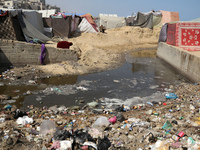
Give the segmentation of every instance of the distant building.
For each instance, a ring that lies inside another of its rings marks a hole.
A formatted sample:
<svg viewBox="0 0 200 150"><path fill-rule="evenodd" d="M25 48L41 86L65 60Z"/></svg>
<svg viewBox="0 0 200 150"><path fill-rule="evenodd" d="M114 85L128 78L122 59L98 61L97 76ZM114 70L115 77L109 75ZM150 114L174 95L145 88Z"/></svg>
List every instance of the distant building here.
<svg viewBox="0 0 200 150"><path fill-rule="evenodd" d="M23 9L38 10L54 9L56 9L56 12L60 12L60 8L56 6L46 5L46 1L44 0L0 0L0 8L16 9Z"/></svg>

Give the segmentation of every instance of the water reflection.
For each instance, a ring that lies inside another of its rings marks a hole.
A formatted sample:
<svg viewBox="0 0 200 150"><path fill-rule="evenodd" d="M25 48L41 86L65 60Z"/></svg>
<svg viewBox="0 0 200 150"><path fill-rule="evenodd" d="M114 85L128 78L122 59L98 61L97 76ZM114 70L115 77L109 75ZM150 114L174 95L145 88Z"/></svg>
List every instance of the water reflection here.
<svg viewBox="0 0 200 150"><path fill-rule="evenodd" d="M78 76L79 75L72 75L74 76L70 75L71 76L67 75L65 76L56 76L48 78L43 79L42 78L41 83L45 84L58 85L73 84L75 84L77 82Z"/></svg>

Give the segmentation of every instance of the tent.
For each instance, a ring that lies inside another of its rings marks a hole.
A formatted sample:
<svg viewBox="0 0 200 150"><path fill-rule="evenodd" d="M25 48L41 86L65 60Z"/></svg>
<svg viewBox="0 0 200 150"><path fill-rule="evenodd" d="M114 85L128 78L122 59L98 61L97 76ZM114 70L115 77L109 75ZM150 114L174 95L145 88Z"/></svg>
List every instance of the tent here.
<svg viewBox="0 0 200 150"><path fill-rule="evenodd" d="M42 33L44 33L44 25L42 19L42 14L37 12L38 11L29 11L25 10L24 12L23 10L23 14L27 21L32 25L33 25L34 29L35 28Z"/></svg>
<svg viewBox="0 0 200 150"><path fill-rule="evenodd" d="M107 14L99 14L99 20L100 18L99 22L99 26L103 25L106 29L118 28L121 27L126 26L126 22L125 17L118 17L117 15Z"/></svg>
<svg viewBox="0 0 200 150"><path fill-rule="evenodd" d="M15 32L15 30L13 26L12 20L10 16L8 11L6 11L0 14L0 26L1 24L0 33L0 38L3 39L8 39L17 40L17 36Z"/></svg>
<svg viewBox="0 0 200 150"><path fill-rule="evenodd" d="M96 31L92 26L87 20L86 18L83 18L81 22L78 27L77 31L79 32L90 33L97 33L97 29Z"/></svg>
<svg viewBox="0 0 200 150"><path fill-rule="evenodd" d="M162 13L160 11L156 12L155 11L151 11L146 13L138 12L136 16L133 16L126 19L127 25L132 26L139 26L143 28L148 28L153 29L153 27L161 27L162 25L161 21L162 19Z"/></svg>
<svg viewBox="0 0 200 150"><path fill-rule="evenodd" d="M45 43L50 40L47 36L44 35L44 32L42 18L41 14L35 11L31 11L13 10L8 10L10 11L5 11L5 15L1 14L0 21L1 26L0 33L0 37L3 39L11 39L20 41L24 41L38 43Z"/></svg>
<svg viewBox="0 0 200 150"><path fill-rule="evenodd" d="M153 13L149 13L143 14L145 13L138 12L137 14L137 18L136 19L133 23L133 26L139 26L143 28L146 27L144 28L148 28L152 29L153 27Z"/></svg>
<svg viewBox="0 0 200 150"><path fill-rule="evenodd" d="M162 16L163 18L162 12L158 11L159 12L153 12L153 27L162 27Z"/></svg>
<svg viewBox="0 0 200 150"><path fill-rule="evenodd" d="M132 17L127 17L126 20L126 25L129 26L133 26L135 24L133 24L136 19L136 16L130 16Z"/></svg>
<svg viewBox="0 0 200 150"><path fill-rule="evenodd" d="M80 24L81 20L81 15L85 15L84 14L80 14L79 12L79 14L73 13L62 13L58 12L60 13L56 14L62 16L62 18L66 18L70 16L71 16L71 19L69 23L70 23L70 27L69 25L70 29L69 28L70 32L69 30L69 36L73 36L74 32L75 34L77 29L78 29L78 25Z"/></svg>
<svg viewBox="0 0 200 150"><path fill-rule="evenodd" d="M91 15L89 14L84 14L86 15L81 15L82 19L82 20L78 26L77 30L78 32L91 33L97 33L99 31L98 28L98 27L94 21Z"/></svg>
<svg viewBox="0 0 200 150"><path fill-rule="evenodd" d="M167 38L167 33L168 23L165 23L162 27L159 35L159 39L158 42L166 42Z"/></svg>
<svg viewBox="0 0 200 150"><path fill-rule="evenodd" d="M180 21L179 17L179 13L177 12L164 11L160 10L161 11L152 11L145 13L139 12L138 11L137 16L133 16L126 19L127 25L132 26L139 26L143 28L143 27L152 29L154 27L162 27L163 24L174 21Z"/></svg>
<svg viewBox="0 0 200 150"><path fill-rule="evenodd" d="M66 16L66 18L62 17L57 17L59 18L53 17L47 18L43 18L44 26L44 27L51 28L52 28L53 36L65 37L69 37L70 32L71 28L71 24L72 16Z"/></svg>
<svg viewBox="0 0 200 150"><path fill-rule="evenodd" d="M13 18L17 16L19 23L25 38L27 42L41 43L45 43L51 39L44 35L44 29L42 29L43 21L42 23L42 18L38 17L39 16L40 16L38 12L35 11L30 13L19 11L10 11L10 12ZM32 21L36 23L32 23L29 21L31 18L31 13L34 16L33 14L35 14L35 17L32 18ZM27 14L29 15L26 15Z"/></svg>

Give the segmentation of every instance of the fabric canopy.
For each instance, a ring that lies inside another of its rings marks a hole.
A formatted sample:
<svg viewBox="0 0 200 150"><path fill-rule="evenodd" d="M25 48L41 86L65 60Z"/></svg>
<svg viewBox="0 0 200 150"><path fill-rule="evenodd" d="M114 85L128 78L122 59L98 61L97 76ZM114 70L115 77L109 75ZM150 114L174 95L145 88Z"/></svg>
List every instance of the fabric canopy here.
<svg viewBox="0 0 200 150"><path fill-rule="evenodd" d="M117 28L122 27L126 25L126 21L124 17L109 16L104 16L106 15L100 17L100 26L102 25L107 29Z"/></svg>
<svg viewBox="0 0 200 150"><path fill-rule="evenodd" d="M134 26L139 26L143 28L145 27L148 28L153 29L153 13L145 14L144 14L140 12L138 12L137 15L137 19L138 20L134 21L133 25L134 23Z"/></svg>
<svg viewBox="0 0 200 150"><path fill-rule="evenodd" d="M32 42L30 41L36 40L36 41L41 43L45 43L50 40L52 40L46 36L33 26L25 17L21 12L18 13L18 17L20 24L21 28L23 32L27 42Z"/></svg>

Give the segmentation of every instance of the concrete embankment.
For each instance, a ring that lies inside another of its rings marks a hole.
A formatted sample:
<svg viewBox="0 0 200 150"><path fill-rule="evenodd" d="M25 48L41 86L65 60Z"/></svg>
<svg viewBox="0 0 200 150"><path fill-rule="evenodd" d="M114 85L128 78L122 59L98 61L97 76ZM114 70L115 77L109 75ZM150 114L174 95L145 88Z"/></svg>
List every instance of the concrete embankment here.
<svg viewBox="0 0 200 150"><path fill-rule="evenodd" d="M10 65L17 66L24 66L28 64L35 65L40 64L40 62L39 58L41 54L41 45L39 44L34 44L23 42L8 40L0 40L0 66L12 66ZM58 63L62 61L68 61L66 60L77 61L78 59L78 55L76 51L75 50L65 49L61 49L54 47L51 46L47 44L45 45L46 49L44 62L45 64Z"/></svg>
<svg viewBox="0 0 200 150"><path fill-rule="evenodd" d="M167 43L160 42L158 45L157 53L157 57L163 60L179 71L180 73L189 79L194 82L199 82L200 80L200 53L199 51L195 51L191 52L178 47L166 44Z"/></svg>

